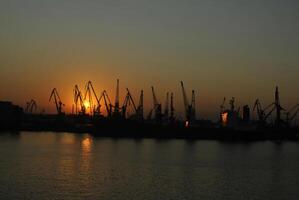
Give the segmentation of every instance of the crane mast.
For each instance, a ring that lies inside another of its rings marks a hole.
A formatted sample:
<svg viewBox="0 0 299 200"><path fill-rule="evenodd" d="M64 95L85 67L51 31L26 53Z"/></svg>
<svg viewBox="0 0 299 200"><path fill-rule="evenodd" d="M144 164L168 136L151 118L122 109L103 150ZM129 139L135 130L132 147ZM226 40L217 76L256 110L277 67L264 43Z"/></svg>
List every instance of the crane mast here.
<svg viewBox="0 0 299 200"><path fill-rule="evenodd" d="M164 116L165 120L168 120L169 116L169 92L167 92L166 95L165 107L164 112Z"/></svg>
<svg viewBox="0 0 299 200"><path fill-rule="evenodd" d="M138 119L141 120L143 120L143 113L144 115L143 111L144 113L143 108L144 106L143 105L144 99L143 101L144 96L143 91L142 89L141 91L139 99L139 102L137 110Z"/></svg>
<svg viewBox="0 0 299 200"><path fill-rule="evenodd" d="M190 116L191 121L195 120L196 118L196 116L195 105L196 107L195 102L195 92L196 91L192 90L192 99L190 107L192 108L190 108L191 110L191 118Z"/></svg>
<svg viewBox="0 0 299 200"><path fill-rule="evenodd" d="M155 94L154 88L152 85L151 89L152 88L153 101L153 105L154 105L153 109L155 112L155 118L156 122L160 123L162 119L162 108L160 102L159 104Z"/></svg>
<svg viewBox="0 0 299 200"><path fill-rule="evenodd" d="M113 113L114 117L120 117L120 113L119 98L119 79L117 79L116 94L115 98L114 111Z"/></svg>
<svg viewBox="0 0 299 200"><path fill-rule="evenodd" d="M170 122L173 122L174 120L174 108L173 97L174 99L173 93L171 93L170 98Z"/></svg>
<svg viewBox="0 0 299 200"><path fill-rule="evenodd" d="M278 88L276 85L275 96L275 103L274 101L276 112L276 118L275 125L276 127L280 127L281 125L282 120L281 119L281 110L285 110L281 107L280 102L280 100Z"/></svg>

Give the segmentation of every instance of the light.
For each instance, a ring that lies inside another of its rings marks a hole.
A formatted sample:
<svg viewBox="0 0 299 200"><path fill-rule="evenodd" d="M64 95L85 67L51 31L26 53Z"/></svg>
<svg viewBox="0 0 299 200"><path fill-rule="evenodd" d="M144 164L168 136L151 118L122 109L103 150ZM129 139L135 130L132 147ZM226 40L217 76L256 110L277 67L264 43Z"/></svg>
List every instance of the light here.
<svg viewBox="0 0 299 200"><path fill-rule="evenodd" d="M189 127L189 121L186 121L185 123L185 127Z"/></svg>
<svg viewBox="0 0 299 200"><path fill-rule="evenodd" d="M225 112L221 114L221 116L223 124L227 124L228 118L228 112Z"/></svg>
<svg viewBox="0 0 299 200"><path fill-rule="evenodd" d="M88 137L82 140L82 148L83 152L87 153L90 152L92 143L92 139Z"/></svg>
<svg viewBox="0 0 299 200"><path fill-rule="evenodd" d="M86 109L90 107L90 105L89 101L85 100L83 104L84 104L84 106Z"/></svg>

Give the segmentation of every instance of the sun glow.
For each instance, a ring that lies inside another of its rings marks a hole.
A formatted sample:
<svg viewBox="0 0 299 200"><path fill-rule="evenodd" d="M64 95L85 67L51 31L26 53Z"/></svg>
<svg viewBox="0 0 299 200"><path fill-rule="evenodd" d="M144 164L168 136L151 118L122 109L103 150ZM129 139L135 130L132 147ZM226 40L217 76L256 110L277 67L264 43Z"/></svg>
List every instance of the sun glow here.
<svg viewBox="0 0 299 200"><path fill-rule="evenodd" d="M84 104L84 106L86 109L90 107L90 105L89 101L85 100L83 104Z"/></svg>

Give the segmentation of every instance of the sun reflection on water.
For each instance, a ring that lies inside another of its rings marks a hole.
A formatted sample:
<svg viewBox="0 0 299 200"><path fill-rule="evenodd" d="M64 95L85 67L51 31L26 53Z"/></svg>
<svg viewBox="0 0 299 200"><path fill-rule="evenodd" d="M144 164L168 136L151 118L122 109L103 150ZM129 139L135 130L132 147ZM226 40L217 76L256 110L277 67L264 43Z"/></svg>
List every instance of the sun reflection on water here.
<svg viewBox="0 0 299 200"><path fill-rule="evenodd" d="M84 153L90 153L92 144L92 139L89 137L87 137L83 139L81 143L82 147L83 154Z"/></svg>

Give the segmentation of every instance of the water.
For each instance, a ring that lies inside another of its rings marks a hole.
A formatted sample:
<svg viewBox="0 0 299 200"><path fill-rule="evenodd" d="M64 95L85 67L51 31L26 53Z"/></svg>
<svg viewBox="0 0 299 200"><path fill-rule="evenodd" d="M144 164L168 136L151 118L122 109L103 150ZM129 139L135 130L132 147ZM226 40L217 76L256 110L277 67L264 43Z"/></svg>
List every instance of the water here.
<svg viewBox="0 0 299 200"><path fill-rule="evenodd" d="M0 199L118 199L122 200L141 199L155 200L160 199L272 199L299 199L299 143L291 142L276 143L272 142L236 143L227 143L215 141L156 140L152 139L135 140L131 139L124 139L94 138L87 134L82 135L69 133L39 133L23 132L19 134L0 134Z"/></svg>

